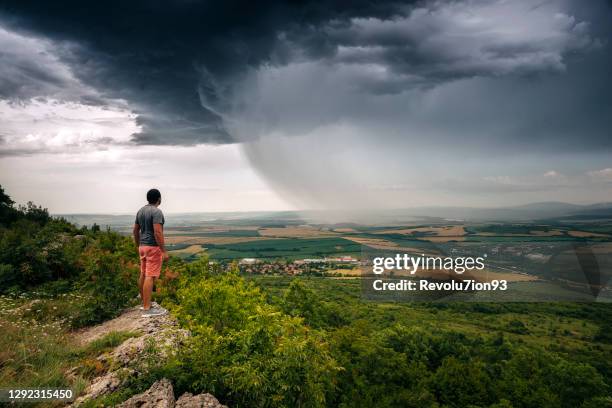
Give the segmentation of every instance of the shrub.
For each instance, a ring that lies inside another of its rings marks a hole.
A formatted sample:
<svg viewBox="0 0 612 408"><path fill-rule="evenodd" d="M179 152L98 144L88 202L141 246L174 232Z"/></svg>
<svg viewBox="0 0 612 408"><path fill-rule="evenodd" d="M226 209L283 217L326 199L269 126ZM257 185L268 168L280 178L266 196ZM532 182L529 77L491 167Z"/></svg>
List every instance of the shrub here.
<svg viewBox="0 0 612 408"><path fill-rule="evenodd" d="M192 337L167 369L174 380L179 391L210 392L233 405L243 406L298 407L324 407L329 394L333 391L336 375L340 368L331 355L324 334L304 326L302 318L289 316L277 308L266 303L260 290L233 272L226 274L212 274L204 258L186 272L186 276L182 276L176 295L179 305L172 307L179 320L192 331ZM202 272L199 276L192 273L198 269Z"/></svg>
<svg viewBox="0 0 612 408"><path fill-rule="evenodd" d="M77 291L84 296L85 300L79 312L72 320L72 326L76 328L101 322L118 315L129 302L137 296L138 292L137 284L139 273L138 265L133 261L126 260L127 238L118 237L122 239L114 241L116 245L113 252L93 245L82 253L84 269L76 286ZM107 233L103 235L118 235L113 233Z"/></svg>

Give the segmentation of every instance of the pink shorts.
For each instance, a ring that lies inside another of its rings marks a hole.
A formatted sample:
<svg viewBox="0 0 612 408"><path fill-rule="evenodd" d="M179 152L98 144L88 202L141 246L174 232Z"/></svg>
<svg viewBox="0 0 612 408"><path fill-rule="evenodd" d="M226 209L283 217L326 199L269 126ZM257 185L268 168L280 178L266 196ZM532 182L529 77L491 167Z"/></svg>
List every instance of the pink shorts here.
<svg viewBox="0 0 612 408"><path fill-rule="evenodd" d="M140 263L140 267L141 275L144 275L146 277L156 277L156 278L160 276L163 258L163 254L159 246L139 246Z"/></svg>

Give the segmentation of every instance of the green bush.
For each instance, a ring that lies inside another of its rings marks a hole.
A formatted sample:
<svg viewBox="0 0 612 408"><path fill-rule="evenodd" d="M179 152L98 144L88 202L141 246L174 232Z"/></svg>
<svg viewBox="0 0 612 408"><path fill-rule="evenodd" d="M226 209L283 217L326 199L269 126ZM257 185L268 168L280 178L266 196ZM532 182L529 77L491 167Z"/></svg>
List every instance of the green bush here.
<svg viewBox="0 0 612 408"><path fill-rule="evenodd" d="M187 267L176 292L177 304L170 306L181 322L192 331L192 335L186 346L179 350L177 357L167 366L165 375L172 377L178 391L211 392L233 406L306 407L325 407L330 394L334 392L336 376L340 368L332 357L324 333L305 326L302 318L289 316L276 307L267 304L260 290L233 272L222 274L211 273L207 259L203 258Z"/></svg>
<svg viewBox="0 0 612 408"><path fill-rule="evenodd" d="M50 281L61 279L74 278L81 272L78 262L85 245L86 240L74 226L61 219L44 218L40 215L32 216L27 213L16 212L21 217L13 219L9 227L0 223L0 264L10 265L13 271L9 276L6 272L6 267L0 275L0 280L3 284L0 288L0 292L6 291L5 289L12 286L24 289Z"/></svg>
<svg viewBox="0 0 612 408"><path fill-rule="evenodd" d="M136 260L136 252L133 248L132 243L128 238L119 236L111 232L100 233L99 240L92 243L82 254L83 271L80 275L75 288L85 299L78 313L72 320L72 326L76 328L101 322L117 316L131 300L135 299L138 293L138 283L139 269Z"/></svg>
<svg viewBox="0 0 612 408"><path fill-rule="evenodd" d="M138 261L132 240L110 231L100 232L99 228L78 228L64 219L50 217L46 209L31 203L15 208L13 202L0 186L0 293L19 293L37 286L37 292L51 295L76 290L82 300L74 314L70 316L74 327L97 323L117 315L137 295Z"/></svg>

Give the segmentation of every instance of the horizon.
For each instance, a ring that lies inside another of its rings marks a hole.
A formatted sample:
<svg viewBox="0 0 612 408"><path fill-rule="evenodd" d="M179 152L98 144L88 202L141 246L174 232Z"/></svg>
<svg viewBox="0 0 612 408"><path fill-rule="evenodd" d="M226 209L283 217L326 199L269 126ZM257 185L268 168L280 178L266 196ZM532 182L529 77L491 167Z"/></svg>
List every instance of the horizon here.
<svg viewBox="0 0 612 408"><path fill-rule="evenodd" d="M606 206L612 207L612 202L595 202L584 204L559 201L544 201L540 202L533 202L515 205L490 207L464 206L437 206L401 207L386 209L369 209L360 210L365 212L372 211L401 211L427 209L512 209L537 205L560 204L579 207ZM280 213L287 212L291 213L312 212L330 212L341 211L341 209L297 209L293 210L248 210L226 211L190 211L180 212L164 211L164 214L175 215L202 214L219 214L264 213ZM128 212L86 213L88 212L80 213L76 212L72 213L49 213L54 216L71 215L100 215L123 216L133 216L132 212ZM160 208L163 212L163 208L160 204Z"/></svg>
<svg viewBox="0 0 612 408"><path fill-rule="evenodd" d="M295 210L273 211L236 211L164 212L169 226L187 226L191 225L262 221L285 221L291 224L320 225L379 225L422 224L495 222L500 223L549 222L554 219L561 220L584 219L588 216L604 219L612 217L612 203L598 203L583 205L559 202L540 202L517 206L495 207L443 207L439 206L404 208L397 208L389 210L374 209L370 210ZM131 223L135 213L49 213L55 217L64 218L79 225L87 225L96 224L122 228Z"/></svg>

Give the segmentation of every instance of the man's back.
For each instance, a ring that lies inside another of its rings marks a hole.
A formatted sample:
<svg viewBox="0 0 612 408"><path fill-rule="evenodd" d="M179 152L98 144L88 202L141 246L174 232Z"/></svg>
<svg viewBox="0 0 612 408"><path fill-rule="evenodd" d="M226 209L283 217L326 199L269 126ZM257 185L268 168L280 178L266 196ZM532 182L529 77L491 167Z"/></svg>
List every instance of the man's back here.
<svg viewBox="0 0 612 408"><path fill-rule="evenodd" d="M138 224L140 228L140 246L158 246L155 237L153 224L164 224L165 220L162 211L154 205L148 203L139 210L136 216L135 224Z"/></svg>

